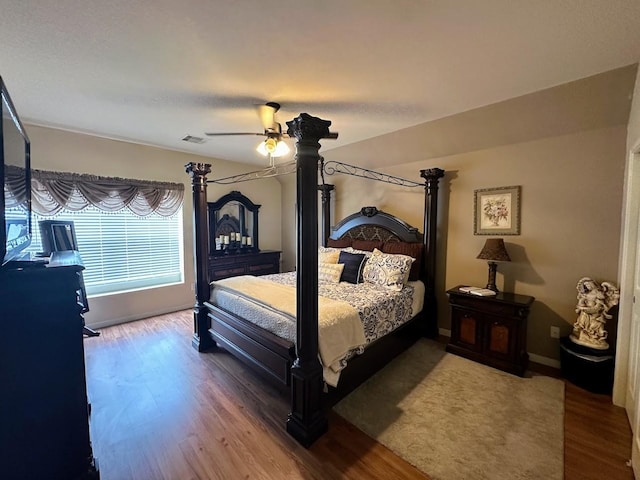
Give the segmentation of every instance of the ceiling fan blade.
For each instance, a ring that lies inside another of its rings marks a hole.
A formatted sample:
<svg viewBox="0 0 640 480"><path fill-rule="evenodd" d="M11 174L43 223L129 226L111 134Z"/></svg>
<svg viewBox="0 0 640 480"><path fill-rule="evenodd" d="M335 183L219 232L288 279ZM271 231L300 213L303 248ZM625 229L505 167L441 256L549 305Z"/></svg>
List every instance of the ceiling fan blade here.
<svg viewBox="0 0 640 480"><path fill-rule="evenodd" d="M265 131L270 130L275 130L275 114L280 108L280 104L273 102L267 102L266 104L257 106L258 114L262 124Z"/></svg>
<svg viewBox="0 0 640 480"><path fill-rule="evenodd" d="M215 133L205 132L205 135L210 136L241 136L245 135L258 136L265 136L265 134L263 133L259 133L239 132L219 133Z"/></svg>

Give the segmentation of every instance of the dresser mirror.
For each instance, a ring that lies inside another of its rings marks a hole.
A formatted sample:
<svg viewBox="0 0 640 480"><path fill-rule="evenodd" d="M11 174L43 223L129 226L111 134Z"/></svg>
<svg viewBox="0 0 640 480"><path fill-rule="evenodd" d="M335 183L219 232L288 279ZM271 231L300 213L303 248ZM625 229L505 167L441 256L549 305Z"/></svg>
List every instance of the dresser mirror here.
<svg viewBox="0 0 640 480"><path fill-rule="evenodd" d="M259 251L258 236L258 212L260 205L255 204L247 197L238 191L233 191L212 202L208 202L210 255L224 255L246 253Z"/></svg>

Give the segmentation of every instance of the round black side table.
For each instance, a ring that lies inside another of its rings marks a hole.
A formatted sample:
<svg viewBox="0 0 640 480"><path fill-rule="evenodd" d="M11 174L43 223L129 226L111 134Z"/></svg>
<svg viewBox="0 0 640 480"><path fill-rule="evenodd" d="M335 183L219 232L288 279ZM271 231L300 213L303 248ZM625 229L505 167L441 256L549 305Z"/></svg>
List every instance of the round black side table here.
<svg viewBox="0 0 640 480"><path fill-rule="evenodd" d="M607 394L611 394L613 385L615 356L615 351L611 347L606 350L600 350L591 348L576 344L568 336L560 338L560 351L561 369L563 377L578 386L594 393Z"/></svg>

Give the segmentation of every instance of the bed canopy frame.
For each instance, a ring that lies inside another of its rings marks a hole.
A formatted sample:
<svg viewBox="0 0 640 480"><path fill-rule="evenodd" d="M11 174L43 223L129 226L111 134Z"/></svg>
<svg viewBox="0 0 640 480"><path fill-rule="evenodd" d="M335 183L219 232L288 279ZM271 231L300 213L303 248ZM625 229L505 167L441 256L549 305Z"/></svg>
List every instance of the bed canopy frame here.
<svg viewBox="0 0 640 480"><path fill-rule="evenodd" d="M435 290L435 258L438 180L445 174L443 170L435 168L420 171L424 184L337 162L324 163L319 153L321 139L338 137L328 129L332 122L302 113L288 123L288 134L296 139L296 153L294 162L279 166L272 166L264 170L215 180L206 180L212 165L205 163L189 163L184 167L191 178L193 199L195 267L196 274L193 347L202 352L215 346L216 342L208 332L211 322L209 310L214 307L208 303L210 292L207 263L209 248L207 206L207 183L227 184L296 172L297 188L297 219L298 231L296 261L296 277L297 331L293 363L290 368L291 409L286 424L287 431L303 446L308 447L327 430L328 424L323 399L323 372L318 356L318 204L317 191L321 191L322 207L322 236L325 246L330 235L330 201L333 185L324 183L324 174L344 173L394 184L412 187L425 187L424 209L425 213L422 240L424 247L425 316L429 319L426 335L437 336L437 324ZM360 217L377 215L378 220L388 217L389 222L393 217L372 207L366 207L373 210L362 209ZM342 230L336 230L332 237L337 238L349 228L349 217L339 224ZM322 184L318 185L318 171L322 174Z"/></svg>

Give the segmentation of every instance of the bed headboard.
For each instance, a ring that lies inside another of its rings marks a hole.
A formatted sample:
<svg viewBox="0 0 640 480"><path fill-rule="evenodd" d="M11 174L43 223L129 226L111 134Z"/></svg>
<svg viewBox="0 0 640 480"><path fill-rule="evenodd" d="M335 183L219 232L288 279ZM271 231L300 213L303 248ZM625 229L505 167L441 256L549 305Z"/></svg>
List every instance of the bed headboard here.
<svg viewBox="0 0 640 480"><path fill-rule="evenodd" d="M403 254L408 255L416 259L411 268L409 279L427 281L428 273L424 263L425 255L425 245L423 241L423 235L414 227L394 216L371 206L363 208L359 211L347 217L337 224L326 245L341 247L351 246L357 249L370 250L377 248L386 253Z"/></svg>
<svg viewBox="0 0 640 480"><path fill-rule="evenodd" d="M399 241L415 243L423 243L423 235L414 227L394 216L378 209L373 206L364 207L358 212L351 214L335 225L329 238L336 240L346 238L364 240L378 240L383 242L392 241Z"/></svg>
<svg viewBox="0 0 640 480"><path fill-rule="evenodd" d="M419 259L412 267L410 278L422 280L425 284L425 306L423 310L424 326L424 332L427 336L435 337L438 331L436 309L436 301L434 289L435 262L429 259L429 251L434 252L433 248L435 244L435 230L431 230L432 236L426 237L415 228L400 219L373 206L363 208L358 212L348 216L336 224L329 238L331 240L349 240L349 244L357 240L382 242L382 251L390 253L400 253L407 254ZM389 248L389 243L398 242L398 247ZM429 215L425 216L425 225L428 225ZM328 245L332 245L329 240Z"/></svg>

